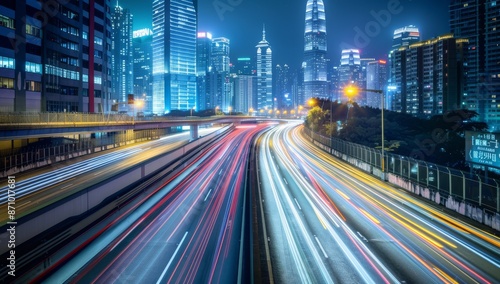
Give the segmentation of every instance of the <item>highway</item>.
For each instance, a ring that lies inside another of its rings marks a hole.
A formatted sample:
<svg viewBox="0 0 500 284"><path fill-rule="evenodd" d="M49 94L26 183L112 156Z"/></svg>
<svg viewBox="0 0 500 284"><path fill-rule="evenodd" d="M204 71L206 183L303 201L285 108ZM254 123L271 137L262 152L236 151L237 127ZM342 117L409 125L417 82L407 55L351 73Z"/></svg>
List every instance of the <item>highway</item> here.
<svg viewBox="0 0 500 284"><path fill-rule="evenodd" d="M161 154L166 153L184 145L189 142L190 137L188 132L184 132L163 137L157 140L142 143L107 153L60 168L40 173L34 176L23 179L21 175L17 176L16 185L16 215L18 219L25 215L40 209L49 204L57 201L80 190L88 187L136 164ZM6 207L7 199L7 186L0 188L0 210L7 211ZM200 129L200 135L206 135L220 128ZM7 221L5 213L0 219L4 223Z"/></svg>
<svg viewBox="0 0 500 284"><path fill-rule="evenodd" d="M346 163L338 160L316 147L301 132L302 126L289 124L274 128L260 137L258 151L259 195L265 218L270 255L272 277L276 283L500 283L500 238L442 212L440 207L415 198Z"/></svg>
<svg viewBox="0 0 500 284"><path fill-rule="evenodd" d="M138 202L139 206L122 214L113 225L82 250L75 254L46 279L47 283L77 282L82 283L237 283L238 279L242 279L249 267L243 267L243 245L249 242L242 230L245 214L244 205L247 166L251 142L256 135L270 126L266 124L239 126L218 143L205 150L202 155L182 172L155 189L153 194Z"/></svg>

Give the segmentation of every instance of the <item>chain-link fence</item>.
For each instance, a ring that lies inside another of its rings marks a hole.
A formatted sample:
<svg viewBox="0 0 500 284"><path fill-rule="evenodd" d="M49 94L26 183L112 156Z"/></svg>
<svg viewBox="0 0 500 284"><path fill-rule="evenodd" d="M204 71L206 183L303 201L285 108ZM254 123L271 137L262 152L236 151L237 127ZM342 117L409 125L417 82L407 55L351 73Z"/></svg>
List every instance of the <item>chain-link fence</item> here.
<svg viewBox="0 0 500 284"><path fill-rule="evenodd" d="M456 200L479 206L488 210L499 213L500 211L500 185L498 180L490 178L487 179L479 175L429 163L407 157L384 152L384 172L396 175L413 183L429 189L435 194L438 193L443 197L441 203L444 203L450 195ZM306 128L304 128L305 133L314 140L331 149L331 153L337 156L346 155L370 165L375 168L382 169L381 155L382 156L381 150L371 148L339 139L335 138L326 137L313 132Z"/></svg>

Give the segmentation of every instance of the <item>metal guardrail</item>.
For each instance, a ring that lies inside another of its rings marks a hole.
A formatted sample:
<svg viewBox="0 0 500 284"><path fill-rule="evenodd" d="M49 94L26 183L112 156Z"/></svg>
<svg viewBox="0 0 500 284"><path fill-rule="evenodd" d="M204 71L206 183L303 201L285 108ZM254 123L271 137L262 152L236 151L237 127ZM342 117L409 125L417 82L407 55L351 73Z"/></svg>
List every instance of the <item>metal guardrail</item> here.
<svg viewBox="0 0 500 284"><path fill-rule="evenodd" d="M470 204L474 204L491 211L500 213L500 181L490 178L486 180L479 175L461 171L451 168L429 163L427 162L385 152L384 156L385 164L384 172L393 174L425 187L431 190L435 193L439 192L442 197L452 196L454 199L465 201ZM306 128L303 128L307 135L321 144L330 148L338 153L357 159L381 170L381 150L371 148L339 139L327 137L317 134Z"/></svg>
<svg viewBox="0 0 500 284"><path fill-rule="evenodd" d="M131 135L121 134L108 137L86 139L73 143L68 143L51 147L43 148L31 149L15 154L0 157L0 177L36 167L71 158L85 155L100 151L125 145L132 142L137 142L159 138L170 132L166 129L147 129L149 130L136 131Z"/></svg>

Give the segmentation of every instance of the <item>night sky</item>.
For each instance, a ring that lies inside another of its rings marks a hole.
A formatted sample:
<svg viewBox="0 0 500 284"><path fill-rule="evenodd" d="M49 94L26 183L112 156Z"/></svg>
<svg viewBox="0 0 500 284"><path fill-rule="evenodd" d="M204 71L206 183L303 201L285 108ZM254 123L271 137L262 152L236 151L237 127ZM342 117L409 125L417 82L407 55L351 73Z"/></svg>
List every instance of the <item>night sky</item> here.
<svg viewBox="0 0 500 284"><path fill-rule="evenodd" d="M385 59L392 43L392 34L394 29L407 25L416 25L420 30L422 39L429 39L449 32L449 18L448 9L449 1L445 0L325 0L329 57L336 65L339 61L342 47L355 47L361 49L361 57L374 57L378 59ZM273 65L280 64L287 64L294 68L299 67L302 61L304 26L306 0L199 0L199 30L211 32L214 37L224 36L230 39L231 45L231 60L235 61L237 57L252 57L256 54L255 45L262 39L262 24L266 24L266 38L270 43L273 50ZM120 6L131 9L134 16L134 30L151 26L151 6L152 0L119 0ZM356 42L356 29L361 30L366 36L358 36ZM379 25L374 14L384 15ZM387 5L393 5L390 10ZM384 16L390 14L390 19ZM224 6L228 9L224 12Z"/></svg>

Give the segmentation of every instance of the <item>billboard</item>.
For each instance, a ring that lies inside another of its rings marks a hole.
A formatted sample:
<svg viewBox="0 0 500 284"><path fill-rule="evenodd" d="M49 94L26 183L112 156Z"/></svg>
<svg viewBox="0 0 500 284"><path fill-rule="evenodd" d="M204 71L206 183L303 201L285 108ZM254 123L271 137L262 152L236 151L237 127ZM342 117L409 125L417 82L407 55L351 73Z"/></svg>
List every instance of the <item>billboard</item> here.
<svg viewBox="0 0 500 284"><path fill-rule="evenodd" d="M471 163L500 168L500 147L499 143L498 138L500 138L500 134L496 133L466 131L465 134L466 143L465 144L466 149L465 150L466 161Z"/></svg>

